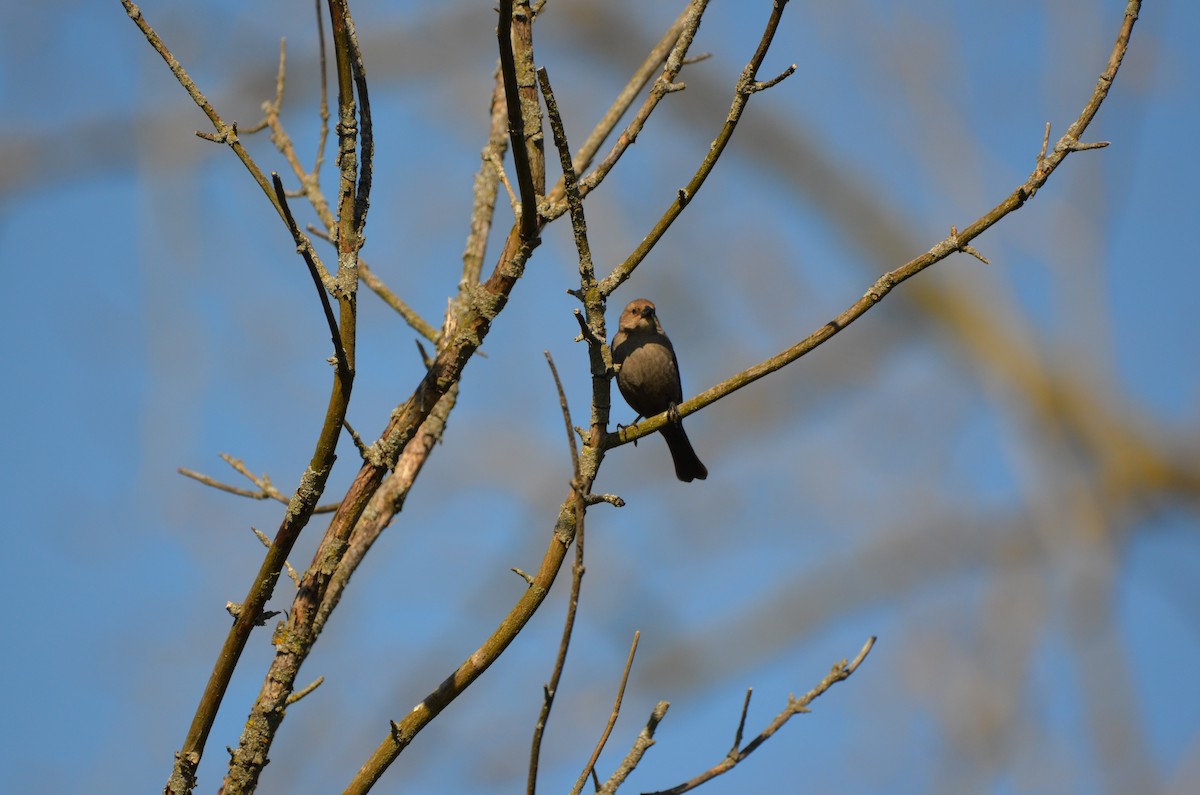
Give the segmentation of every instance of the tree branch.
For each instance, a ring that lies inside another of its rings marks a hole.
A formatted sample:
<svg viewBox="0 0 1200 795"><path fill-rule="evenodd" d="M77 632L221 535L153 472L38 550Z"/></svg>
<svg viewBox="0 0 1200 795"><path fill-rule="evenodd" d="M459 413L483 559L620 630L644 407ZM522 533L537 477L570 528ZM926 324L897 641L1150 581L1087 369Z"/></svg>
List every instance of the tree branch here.
<svg viewBox="0 0 1200 795"><path fill-rule="evenodd" d="M626 280L660 240L700 189L731 139L751 95L777 83L793 71L794 66L769 83L756 83L755 78L779 25L787 0L776 0L773 6L756 51L737 82L733 103L721 130L695 174L686 187L679 190L674 200L655 225L634 250L599 286L605 298ZM673 86L661 80L655 87L661 91L676 90ZM682 67L682 51L677 50L681 59L677 69ZM696 3L702 10L704 4Z"/></svg>
<svg viewBox="0 0 1200 795"><path fill-rule="evenodd" d="M618 718L623 699L625 689L635 656L640 636L640 631L635 631L634 636L612 710L604 730L592 754L572 789L569 795L579 795L588 777L592 772Z"/></svg>
<svg viewBox="0 0 1200 795"><path fill-rule="evenodd" d="M740 748L740 740L750 696L748 691L738 728L734 746L725 758L712 767L688 781L666 790L647 794L652 795L678 795L691 790L710 780L731 770L773 735L795 715L809 712L808 706L835 684L850 678L870 652L877 638L871 636L851 663L843 660L833 666L829 674L801 698L789 697L787 706L744 748Z"/></svg>
<svg viewBox="0 0 1200 795"><path fill-rule="evenodd" d="M335 457L334 451L348 404L352 384L354 323L353 312L347 312L344 298L342 320L339 330L347 358L339 358L338 373L334 379L322 429L308 467L302 476L275 537L264 558L245 599L237 608L234 624L225 639L182 746L175 756L174 764L164 791L173 794L189 793L195 788L195 775L217 712L250 634L259 621L296 539L309 520L323 491ZM129 0L121 0L127 13L191 97L213 123L216 134L207 138L229 145L287 224L287 213L278 194L238 139L236 125L225 123L145 18L139 8ZM310 244L304 255L318 262Z"/></svg>
<svg viewBox="0 0 1200 795"><path fill-rule="evenodd" d="M547 350L546 357L554 378L565 426L573 472L572 486L575 491L576 525L575 560L572 570L572 583L559 646L549 681L543 688L543 701L535 727L531 743L530 760L527 782L527 795L535 795L541 743L565 665L566 658L573 632L583 577L585 573L584 558L585 541L584 522L587 504L584 495L579 492L576 485L580 483L579 458L565 392L552 358ZM523 575L532 586L533 580L527 575Z"/></svg>
<svg viewBox="0 0 1200 795"><path fill-rule="evenodd" d="M501 0L498 33L499 52L508 114L508 126L521 200L519 227L521 240L530 241L537 235L539 224L537 212L538 198L545 190L545 177L541 120L534 75L532 37L532 14L527 0Z"/></svg>
<svg viewBox="0 0 1200 795"><path fill-rule="evenodd" d="M1106 97L1127 49L1131 30L1137 18L1141 3L1137 0L1129 0L1123 22L1107 64L1083 110L1049 154L1039 154L1035 169L1027 179L991 210L961 230L954 229L952 233L923 254L878 278L856 302L823 326L781 353L739 373L677 406L677 417L682 418L787 365L823 344L875 306L896 286L956 252L964 251L967 244L1009 214L1018 209L1040 189L1068 154L1081 148L1078 141ZM604 446L610 448L634 441L658 430L673 420L664 412L642 422L605 435ZM625 268L623 264L614 273L610 280Z"/></svg>

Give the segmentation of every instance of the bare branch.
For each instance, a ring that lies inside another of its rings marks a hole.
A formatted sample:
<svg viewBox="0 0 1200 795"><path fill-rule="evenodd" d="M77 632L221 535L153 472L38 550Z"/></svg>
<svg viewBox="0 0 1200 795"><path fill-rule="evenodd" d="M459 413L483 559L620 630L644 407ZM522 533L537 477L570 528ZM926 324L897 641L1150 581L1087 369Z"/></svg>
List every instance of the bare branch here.
<svg viewBox="0 0 1200 795"><path fill-rule="evenodd" d="M812 689L800 698L789 697L787 706L744 748L740 747L740 740L750 697L748 691L734 746L720 762L692 779L669 789L648 795L678 795L691 790L710 780L731 770L773 735L795 715L809 712L808 706L835 684L849 678L858 668L872 649L876 638L871 636L851 663L843 660L835 664L829 673Z"/></svg>
<svg viewBox="0 0 1200 795"><path fill-rule="evenodd" d="M286 505L289 501L288 497L276 488L268 475L258 476L251 472L243 461L222 452L219 456L236 471L256 485L257 491L236 487L217 480L212 477L184 467L177 468L178 473L221 491L256 500L273 499ZM329 513L336 509L336 504L326 504L315 507L313 514Z"/></svg>
<svg viewBox="0 0 1200 795"><path fill-rule="evenodd" d="M541 154L542 148L541 120L534 74L532 38L532 14L527 0L501 0L498 36L501 67L508 113L509 132L522 205L519 221L521 240L530 241L536 236L539 223L537 212L538 198L545 190L544 158Z"/></svg>
<svg viewBox="0 0 1200 795"><path fill-rule="evenodd" d="M894 287L954 253L966 250L966 245L1033 197L1068 154L1077 150L1078 138L1084 132L1106 96L1127 49L1130 33L1137 18L1140 2L1129 0L1123 23L1105 69L1082 112L1048 155L1039 155L1036 168L1027 179L994 208L964 228L945 238L923 254L878 278L861 298L833 319L785 351L726 380L677 406L677 417L682 418L739 389L787 365L823 344L860 317L884 298ZM633 441L658 430L673 420L664 412L637 424L606 435L604 443L607 448ZM627 271L624 263L605 282ZM1049 140L1048 126L1043 141L1043 153ZM637 251L627 262L635 260Z"/></svg>
<svg viewBox="0 0 1200 795"><path fill-rule="evenodd" d="M225 639L181 749L175 754L175 762L164 791L173 795L192 792L195 785L195 774L219 707L245 645L273 591L288 554L313 512L326 484L349 398L352 380L341 367L334 379L329 404L320 435L308 468L303 474L280 527L251 585L245 601ZM127 13L168 66L176 78L214 125L217 139L230 146L285 221L287 216L278 194L238 139L236 126L224 122L131 0L121 0ZM352 365L353 313L344 311L339 330Z"/></svg>
<svg viewBox="0 0 1200 795"><path fill-rule="evenodd" d="M563 184L567 199L578 258L582 293L595 288L596 282L592 257L587 235L587 226L576 172L574 167L564 126L546 69L541 67L537 73L546 105L554 142L559 155L560 163L563 173Z"/></svg>
<svg viewBox="0 0 1200 795"><path fill-rule="evenodd" d="M576 555L572 573L572 584L561 639L549 681L543 688L543 701L535 727L531 746L527 788L528 795L535 795L541 744L544 733L563 672L577 613L582 580L585 573L584 558L585 541L584 522L587 503L579 490L580 479L579 458L572 427L568 404L562 384L552 358L547 350L545 354L555 382L568 440L570 458L573 469L572 487L576 498L576 514L577 532L575 542ZM532 580L527 575L523 576L532 584Z"/></svg>
<svg viewBox="0 0 1200 795"><path fill-rule="evenodd" d="M753 690L752 688L748 688L746 694L738 725L735 734L735 738L730 753L734 753L740 748L749 707Z"/></svg>
<svg viewBox="0 0 1200 795"><path fill-rule="evenodd" d="M676 198L635 250L602 281L600 287L603 295L608 296L631 275L633 271L661 239L685 207L700 189L728 144L751 95L768 86L755 83L755 77L772 42L787 2L775 2L756 51L738 80L734 99L725 123L694 176L685 188L679 190ZM665 91L670 85L661 80L655 87ZM792 72L787 71L769 84L775 84ZM702 11L703 3L696 4Z"/></svg>
<svg viewBox="0 0 1200 795"><path fill-rule="evenodd" d="M576 153L572 166L574 173L579 174L590 166L600 147L661 65L677 62L682 66L702 59L706 56L672 58L672 54L678 49L682 54L690 44L692 34L699 23L702 12L695 12L695 2L690 2L672 24L633 75ZM623 134L617 144L618 150L603 173L608 172L624 150L635 140L646 119L665 93L652 91L642 108ZM560 180L547 196L545 214L547 220L553 220L567 211L564 180ZM582 196L602 180L603 174L593 175L589 186L580 192ZM673 78L664 75L664 80L669 83ZM685 29L692 31L684 37Z"/></svg>
<svg viewBox="0 0 1200 795"><path fill-rule="evenodd" d="M664 717L669 707L669 703L661 700L654 708L648 721L636 739L631 749L605 784L597 789L597 795L613 795L619 788L640 762L645 753L654 743L654 735L659 724Z"/></svg>
<svg viewBox="0 0 1200 795"><path fill-rule="evenodd" d="M174 76L199 108L208 116L215 130L214 134L197 134L209 140L228 145L243 164L282 218L283 210L276 198L270 182L239 140L236 123L225 122L145 18L140 8L130 0L120 0L126 11L150 44L163 59Z"/></svg>
<svg viewBox="0 0 1200 795"><path fill-rule="evenodd" d="M480 169L475 178L473 189L473 204L470 222L470 229L462 257L463 263L462 285L475 285L479 283L488 240L494 220L498 183L502 183L512 197L512 189L504 172L502 158L508 147L507 120L503 78L501 71L497 67L490 106L490 119L488 139L481 152ZM511 199L515 207L515 196Z"/></svg>
<svg viewBox="0 0 1200 795"><path fill-rule="evenodd" d="M326 291L322 282L315 252L310 241L299 228L290 210L279 173L272 172L272 179L277 198L283 210L285 221L297 245L297 250L302 256L308 267L318 293L334 346L337 364L342 379L351 379L353 370L350 354L344 342L338 320L335 316Z"/></svg>
<svg viewBox="0 0 1200 795"><path fill-rule="evenodd" d="M320 676L310 684L304 688L293 693L287 698L287 705L289 706L299 701L317 689L324 681L324 676Z"/></svg>
<svg viewBox="0 0 1200 795"><path fill-rule="evenodd" d="M633 639L616 697L609 719L599 741L583 771L571 791L571 795L579 795L588 777L593 771L595 765L609 737L619 715L625 689L635 656L640 636L640 631L635 631Z"/></svg>
<svg viewBox="0 0 1200 795"><path fill-rule="evenodd" d="M329 129L329 118L326 51L326 46L323 23L324 19L321 7L321 0L314 0L319 58L320 87L319 118L319 130L313 167L311 171L313 187L317 188L319 184L319 175L324 161Z"/></svg>

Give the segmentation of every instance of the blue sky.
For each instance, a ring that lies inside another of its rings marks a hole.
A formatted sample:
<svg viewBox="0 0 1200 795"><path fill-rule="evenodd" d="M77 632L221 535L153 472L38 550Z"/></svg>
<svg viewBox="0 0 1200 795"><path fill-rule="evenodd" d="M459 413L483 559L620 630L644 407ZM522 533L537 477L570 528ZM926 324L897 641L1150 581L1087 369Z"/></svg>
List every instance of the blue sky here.
<svg viewBox="0 0 1200 795"><path fill-rule="evenodd" d="M1192 227L1196 208L1200 10L1188 2L1147 3L1113 93L1085 138L1113 145L1071 156L1035 199L975 241L993 264L956 256L914 279L815 354L687 419L688 433L712 474L705 483L677 484L659 438L610 452L596 486L628 502L588 514L588 567L575 642L543 755L543 792L569 788L603 727L634 629L642 632L639 655L602 770L610 771L660 698L673 705L629 792L669 788L714 763L728 750L746 687L755 687L748 733L876 634L880 641L863 667L706 792L784 791L895 792L1184 791L1200 772L1200 625L1200 516L1194 491L1121 492L1124 482L1095 479L1127 451L1102 456L1041 410L1002 362L1015 351L1093 400L1094 416L1132 429L1194 472L1200 425ZM141 792L161 789L228 624L224 602L241 600L262 552L249 527L273 532L283 507L221 494L178 476L180 465L236 481L216 454L229 452L288 492L308 459L326 400L328 337L307 273L272 210L231 153L192 135L207 124L116 2L7 5L0 13L0 123L4 127L0 261L8 288L3 494L6 503L8 740L0 747L0 789L9 792ZM849 305L878 277L984 213L1027 177L1049 120L1054 140L1081 109L1110 50L1125 4L1111 0L1045 3L793 3L763 72L799 66L793 78L754 98L725 158L678 224L610 304L652 297L680 356L685 394L694 394L791 345ZM542 351L554 354L578 424L587 418L587 362L565 292L577 278L568 228L554 224L467 376L450 426L404 510L360 571L301 677L327 683L289 711L261 792L338 792L387 730L488 634L524 586L507 569L537 566L569 478L561 419ZM491 4L397 4L358 7L379 147L365 258L435 326L456 285L495 54ZM594 253L602 271L624 258L696 166L723 120L737 73L753 51L767 3L714 3L695 46L706 53L587 207ZM522 790L528 739L557 644L567 577L506 655L402 755L376 791L509 792ZM289 40L287 122L303 152L315 147L313 14L274 2L146 3L142 9L224 115L249 127L272 92L280 35ZM538 30L538 60L549 68L573 141L579 141L677 4L552 2ZM371 439L420 376L412 332L364 291L352 424ZM210 739L199 791L214 791L271 654L266 630L253 638ZM337 500L357 467L347 443L325 499ZM284 168L265 136L249 143L266 170ZM324 524L316 520L292 557L304 565ZM273 607L286 609L292 590L283 582ZM633 419L614 392L615 420Z"/></svg>

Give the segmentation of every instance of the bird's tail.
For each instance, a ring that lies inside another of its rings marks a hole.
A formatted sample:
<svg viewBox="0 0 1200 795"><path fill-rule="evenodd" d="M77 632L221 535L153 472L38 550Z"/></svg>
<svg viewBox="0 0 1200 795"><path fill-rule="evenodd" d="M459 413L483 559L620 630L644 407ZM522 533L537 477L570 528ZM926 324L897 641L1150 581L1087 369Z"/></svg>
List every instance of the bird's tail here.
<svg viewBox="0 0 1200 795"><path fill-rule="evenodd" d="M663 426L661 432L669 448L674 464L676 474L679 480L690 483L693 479L705 480L708 473L706 468L696 454L681 424Z"/></svg>

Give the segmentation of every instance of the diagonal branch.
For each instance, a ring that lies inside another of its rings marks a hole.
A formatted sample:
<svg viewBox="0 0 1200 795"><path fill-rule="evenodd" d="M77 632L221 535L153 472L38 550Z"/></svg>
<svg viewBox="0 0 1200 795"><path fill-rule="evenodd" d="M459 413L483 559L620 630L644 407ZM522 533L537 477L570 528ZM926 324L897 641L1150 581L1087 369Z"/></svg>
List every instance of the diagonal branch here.
<svg viewBox="0 0 1200 795"><path fill-rule="evenodd" d="M669 707L669 702L661 701L656 704L647 723L639 734L630 750L607 781L597 789L597 795L614 795L627 778L639 764L646 751L655 743L654 736L659 724L663 719Z"/></svg>
<svg viewBox="0 0 1200 795"><path fill-rule="evenodd" d="M344 791L344 795L364 795L423 729L460 695L504 652L544 601L554 582L576 533L576 488L560 507L550 542L537 573L529 578L529 586L502 620L495 631L440 684L398 722L393 722L389 734L373 752Z"/></svg>
<svg viewBox="0 0 1200 795"><path fill-rule="evenodd" d="M624 693L636 653L640 637L640 631L635 631L634 636L624 669L612 711L600 738L584 769L571 790L571 795L579 795L588 777L592 772L618 718L623 699Z"/></svg>
<svg viewBox="0 0 1200 795"><path fill-rule="evenodd" d="M755 53L737 81L734 100L721 130L695 174L686 187L678 190L676 198L637 247L600 285L602 294L608 296L625 281L659 241L700 189L728 144L751 96L776 84L796 70L794 65L771 81L757 82L756 76L776 33L787 0L776 0ZM672 89L660 83L664 91Z"/></svg>
<svg viewBox="0 0 1200 795"><path fill-rule="evenodd" d="M176 753L172 771L165 787L166 793L189 793L195 788L196 772L212 727L234 671L253 629L260 624L260 617L299 534L307 524L325 487L335 456L335 449L345 416L352 386L353 362L354 315L351 289L347 296L338 296L342 311L339 332L342 343L337 374L334 378L322 428L309 463L291 500L283 519L242 604L236 606L234 623L226 637L195 712L181 749ZM216 131L216 135L203 137L229 145L250 173L286 224L288 215L277 192L240 142L235 124L228 124L223 120L131 0L121 0L127 13L194 101L208 116ZM319 274L321 270L315 253L310 244L303 253Z"/></svg>
<svg viewBox="0 0 1200 795"><path fill-rule="evenodd" d="M646 120L662 98L672 91L667 89L687 62L686 55L702 16L706 0L692 0L684 9L651 50L588 137L575 153L572 169L577 175L589 167L599 149L649 80L665 61L666 65L659 81L663 87L652 90L633 120L624 130L604 164L589 176L580 191L581 197L599 184L622 154L636 139ZM565 182L561 180L547 195L544 213L548 221L557 218L567 211Z"/></svg>
<svg viewBox="0 0 1200 795"><path fill-rule="evenodd" d="M1106 65L1082 112L1048 153L1044 144L1031 175L994 208L961 230L956 229L926 252L878 278L857 301L829 322L783 352L730 378L677 406L677 417L682 418L787 365L823 344L875 306L896 286L953 254L965 250L970 242L1009 214L1020 208L1046 183L1050 176L1071 152L1094 148L1079 141L1107 95L1128 47L1131 32L1141 5L1139 0L1129 0L1117 38ZM658 430L673 420L664 412L637 424L606 435L604 444L609 448L633 441ZM622 264L609 279L614 278L624 268Z"/></svg>
<svg viewBox="0 0 1200 795"><path fill-rule="evenodd" d="M809 712L809 705L834 685L847 679L855 672L870 652L875 642L876 637L870 637L852 661L843 660L833 666L830 672L813 688L800 698L790 696L786 707L752 740L744 747L739 747L746 711L744 706L735 744L726 757L712 767L688 781L666 790L647 794L652 795L679 795L733 769L773 735L795 715ZM749 704L749 691L745 703Z"/></svg>

